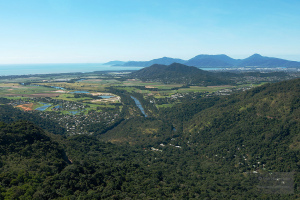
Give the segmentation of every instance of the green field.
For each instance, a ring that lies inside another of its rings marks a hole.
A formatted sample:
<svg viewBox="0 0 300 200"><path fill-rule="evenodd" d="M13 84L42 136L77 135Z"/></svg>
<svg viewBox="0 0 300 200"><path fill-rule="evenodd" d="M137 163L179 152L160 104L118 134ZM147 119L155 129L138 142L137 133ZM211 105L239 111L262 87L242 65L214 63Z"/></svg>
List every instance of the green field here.
<svg viewBox="0 0 300 200"><path fill-rule="evenodd" d="M4 83L0 84L0 96L7 96L12 95L10 96L21 95L29 95L43 93L49 93L54 91L57 89L51 88L42 87L36 86L24 86L16 84L9 83L7 84L2 84Z"/></svg>

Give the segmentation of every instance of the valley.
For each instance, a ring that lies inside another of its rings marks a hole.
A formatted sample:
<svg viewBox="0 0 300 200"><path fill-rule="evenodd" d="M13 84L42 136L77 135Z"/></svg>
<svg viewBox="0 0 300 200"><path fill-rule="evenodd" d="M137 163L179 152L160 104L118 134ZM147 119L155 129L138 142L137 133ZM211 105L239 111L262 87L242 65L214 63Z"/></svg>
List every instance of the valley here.
<svg viewBox="0 0 300 200"><path fill-rule="evenodd" d="M173 73L168 82L155 75L166 72L159 71L152 76L142 75L141 80L138 73L118 72L103 72L52 75L37 75L19 78L2 77L0 85L0 142L1 146L0 175L0 198L59 199L105 199L118 198L149 199L153 198L202 199L240 199L251 198L291 199L299 196L299 106L299 79L297 73L253 73L221 74L217 72L208 75L228 84L210 85L203 81L199 82L192 76L183 80L176 78L177 74ZM274 173L288 173L285 178L289 177L289 185L286 190L281 184L275 186L284 188L276 191L259 188L266 186L258 179Z"/></svg>
<svg viewBox="0 0 300 200"><path fill-rule="evenodd" d="M300 25L300 1L263 1L153 0L149 1L133 0L117 0L113 1L97 0L86 1L82 0L20 0L16 1L0 0L0 166L0 200L185 200L300 200Z"/></svg>
<svg viewBox="0 0 300 200"><path fill-rule="evenodd" d="M169 108L177 104L200 98L229 95L240 91L244 91L265 83L266 82L248 81L248 84L241 84L210 86L187 86L181 83L173 84L167 84L159 82L145 81L130 78L127 73L117 73L116 72L99 74L95 73L86 74L66 75L61 74L59 78L47 77L46 75L20 79L2 79L0 85L0 96L9 100L7 104L29 112L36 112L41 118L52 121L65 129L67 135L86 134L103 134L108 128L113 127L120 122L123 118L134 117L140 114L152 116L157 116L160 109ZM134 99L124 102L119 94ZM134 101L141 101L137 109ZM141 114L140 108L143 110ZM129 107L126 109L122 108Z"/></svg>

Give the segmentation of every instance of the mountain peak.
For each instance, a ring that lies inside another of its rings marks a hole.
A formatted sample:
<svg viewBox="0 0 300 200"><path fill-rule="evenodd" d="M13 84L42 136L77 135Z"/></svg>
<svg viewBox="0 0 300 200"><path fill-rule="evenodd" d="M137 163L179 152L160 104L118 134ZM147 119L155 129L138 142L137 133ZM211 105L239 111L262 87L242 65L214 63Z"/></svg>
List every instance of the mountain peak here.
<svg viewBox="0 0 300 200"><path fill-rule="evenodd" d="M131 78L137 78L143 81L156 81L165 83L170 84L174 84L174 83L178 84L191 85L222 85L230 83L227 80L218 78L214 73L202 70L196 67L190 66L185 65L180 63L173 63L169 65L154 64L149 67L146 67L130 74Z"/></svg>
<svg viewBox="0 0 300 200"><path fill-rule="evenodd" d="M236 60L224 54L214 55L200 54L189 60L185 63L183 63L190 66L203 67L220 67L227 66L225 67L234 66L236 62Z"/></svg>
<svg viewBox="0 0 300 200"><path fill-rule="evenodd" d="M249 57L250 58L259 58L264 57L259 54L256 53Z"/></svg>

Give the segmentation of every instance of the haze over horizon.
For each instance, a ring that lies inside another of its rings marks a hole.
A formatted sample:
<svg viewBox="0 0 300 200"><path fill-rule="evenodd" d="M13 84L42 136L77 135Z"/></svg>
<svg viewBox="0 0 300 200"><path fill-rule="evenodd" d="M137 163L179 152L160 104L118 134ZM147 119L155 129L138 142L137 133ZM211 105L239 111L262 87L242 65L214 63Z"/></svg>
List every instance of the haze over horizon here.
<svg viewBox="0 0 300 200"><path fill-rule="evenodd" d="M0 0L0 19L1 25L0 40L1 44L0 51L0 64L53 63L102 63L114 60L130 61L128 60L145 61L165 57L188 59L200 54L225 54L236 59L240 59L248 57L255 53L270 57L275 57L289 60L300 61L300 24L300 2L295 0L270 0L245 2L234 0L225 1L217 0L192 0L182 1L178 0L150 1L130 0L100 1L68 0L48 0L44 1L32 0L18 0L12 1Z"/></svg>

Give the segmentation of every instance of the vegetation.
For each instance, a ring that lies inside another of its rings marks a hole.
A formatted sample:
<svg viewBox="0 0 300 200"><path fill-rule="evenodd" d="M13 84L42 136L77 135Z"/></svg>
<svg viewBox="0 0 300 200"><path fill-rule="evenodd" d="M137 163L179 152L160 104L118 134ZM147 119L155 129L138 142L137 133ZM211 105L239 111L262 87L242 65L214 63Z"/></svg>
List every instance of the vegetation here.
<svg viewBox="0 0 300 200"><path fill-rule="evenodd" d="M188 85L225 85L229 83L229 81L215 77L213 73L202 70L195 67L191 67L178 63L174 63L170 65L160 65L156 64L133 73L129 76L140 79L144 81L157 81L169 84L172 83L176 83Z"/></svg>
<svg viewBox="0 0 300 200"><path fill-rule="evenodd" d="M299 153L300 149L300 118L300 79L265 84L252 88L242 85L240 91L233 86L224 88L208 87L206 92L203 87L180 84L166 85L159 83L145 83L127 80L109 81L105 87L96 84L97 80L91 78L77 84L78 80L56 83L58 87L69 86L59 97L28 97L0 98L0 199L147 199L300 199ZM97 97L87 94L72 94L67 92L77 90L79 87L92 93L98 92L98 88L121 98L121 102L91 103ZM271 188L280 188L275 191L264 189L265 184L262 179L272 174L290 173L284 177L290 184L273 182ZM23 111L15 106L24 105L34 102L51 103L50 111ZM131 97L139 99L147 115L145 118ZM77 115L66 114L70 108L83 111ZM46 82L47 87L54 86L53 82ZM129 88L119 82L132 84Z"/></svg>

